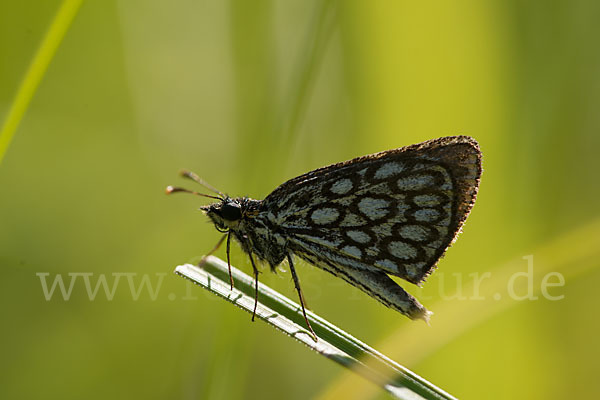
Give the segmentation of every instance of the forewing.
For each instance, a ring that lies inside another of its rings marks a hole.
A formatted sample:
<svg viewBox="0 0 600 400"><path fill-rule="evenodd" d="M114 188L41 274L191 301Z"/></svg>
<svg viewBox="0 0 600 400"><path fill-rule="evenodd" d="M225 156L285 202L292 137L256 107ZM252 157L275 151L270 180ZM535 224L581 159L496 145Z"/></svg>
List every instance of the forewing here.
<svg viewBox="0 0 600 400"><path fill-rule="evenodd" d="M432 140L420 144L374 154L314 170L282 184L264 200L271 221L288 239L291 250L297 253L311 255L338 265L365 270L378 271L382 270L417 284L433 271L439 259L458 234L475 201L481 172L481 154L477 142L470 137L458 136Z"/></svg>

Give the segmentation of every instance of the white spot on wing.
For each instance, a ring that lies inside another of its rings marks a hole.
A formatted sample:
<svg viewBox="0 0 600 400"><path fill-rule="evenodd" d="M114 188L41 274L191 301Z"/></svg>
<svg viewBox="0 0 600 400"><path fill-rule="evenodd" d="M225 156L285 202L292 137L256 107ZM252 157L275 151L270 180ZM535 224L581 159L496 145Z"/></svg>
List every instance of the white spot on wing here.
<svg viewBox="0 0 600 400"><path fill-rule="evenodd" d="M315 209L312 213L310 217L314 223L321 225L328 224L333 222L339 218L340 214L338 210L334 208L325 207L323 208Z"/></svg>
<svg viewBox="0 0 600 400"><path fill-rule="evenodd" d="M417 257L417 251L414 247L407 243L398 241L393 241L388 244L388 251L393 255L398 258L408 260Z"/></svg>
<svg viewBox="0 0 600 400"><path fill-rule="evenodd" d="M403 171L405 169L402 165L395 162L390 162L383 165L378 169L374 175L375 179L384 179L397 174Z"/></svg>
<svg viewBox="0 0 600 400"><path fill-rule="evenodd" d="M364 197L359 201L358 206L359 209L363 214L372 219L376 219L384 217L389 214L389 202L384 199L379 199L368 197Z"/></svg>
<svg viewBox="0 0 600 400"><path fill-rule="evenodd" d="M354 246L346 246L342 248L342 252L343 251L348 254L357 258L361 258L362 256L362 252L358 247Z"/></svg>
<svg viewBox="0 0 600 400"><path fill-rule="evenodd" d="M414 212L414 217L417 221L424 222L433 222L437 220L439 218L440 214L438 210L430 208L423 208Z"/></svg>
<svg viewBox="0 0 600 400"><path fill-rule="evenodd" d="M343 178L334 183L330 188L330 191L334 193L339 195L348 193L349 192L353 189L353 184L351 180L347 178Z"/></svg>
<svg viewBox="0 0 600 400"><path fill-rule="evenodd" d="M357 227L364 226L367 222L364 218L358 215L351 213L347 213L344 218L340 224L341 227Z"/></svg>
<svg viewBox="0 0 600 400"><path fill-rule="evenodd" d="M404 225L400 227L399 232L403 238L415 241L425 241L429 237L429 233L428 229L422 226L418 225Z"/></svg>
<svg viewBox="0 0 600 400"><path fill-rule="evenodd" d="M413 201L417 206L421 207L434 206L438 206L441 202L442 200L439 195L433 194L421 194L423 195L418 195L413 197Z"/></svg>
<svg viewBox="0 0 600 400"><path fill-rule="evenodd" d="M402 191L409 191L422 190L426 188L434 185L434 177L430 175L412 175L404 177L397 179L397 184L398 188Z"/></svg>
<svg viewBox="0 0 600 400"><path fill-rule="evenodd" d="M364 244L368 243L371 239L371 238L367 233L360 231L355 230L351 230L346 232L346 234L349 238L358 243Z"/></svg>

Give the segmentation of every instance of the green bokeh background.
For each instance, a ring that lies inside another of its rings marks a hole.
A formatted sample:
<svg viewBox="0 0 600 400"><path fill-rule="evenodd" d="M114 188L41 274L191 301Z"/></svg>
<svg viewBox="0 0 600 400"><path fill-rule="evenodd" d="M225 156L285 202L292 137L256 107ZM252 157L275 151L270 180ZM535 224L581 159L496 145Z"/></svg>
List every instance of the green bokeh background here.
<svg viewBox="0 0 600 400"><path fill-rule="evenodd" d="M538 293L538 301L511 301L496 313L459 313L453 325L468 327L453 338L433 317L431 326L417 325L327 274L301 262L299 273L311 309L458 397L468 399L600 398L599 369L600 205L600 47L600 1L467 1L164 1L84 1L48 69L0 165L0 253L1 277L0 398L290 399L339 398L338 388L353 385L347 398L386 398L381 392L267 326L170 273L177 264L196 260L217 242L219 235L197 209L204 201L191 196L164 197L165 185L182 183L177 170L188 167L228 194L262 198L284 180L329 163L447 135L468 134L479 140L484 156L484 172L478 200L461 236L423 290L404 285L433 310L464 310L475 300L443 299L441 294L461 290L457 276L487 272L513 261L516 271L527 271L525 256L534 255L534 267L562 273L566 284L549 292L564 299L552 302ZM28 68L62 2L49 0L0 3L0 122L5 120ZM49 283L60 273L68 283L70 273L92 273L92 285L103 273L112 284L115 273L134 273L137 286L145 275L158 291L154 300L145 288L135 301L124 277L109 302L102 291L91 301L80 276L68 302L57 293L47 302L38 273L49 273ZM265 274L262 281L295 299L289 272ZM235 244L233 263L249 273L250 263ZM432 350L427 338L434 336L444 344ZM406 332L403 342L388 343L399 332ZM496 293L482 291L481 295L491 300ZM534 275L536 289L544 275Z"/></svg>

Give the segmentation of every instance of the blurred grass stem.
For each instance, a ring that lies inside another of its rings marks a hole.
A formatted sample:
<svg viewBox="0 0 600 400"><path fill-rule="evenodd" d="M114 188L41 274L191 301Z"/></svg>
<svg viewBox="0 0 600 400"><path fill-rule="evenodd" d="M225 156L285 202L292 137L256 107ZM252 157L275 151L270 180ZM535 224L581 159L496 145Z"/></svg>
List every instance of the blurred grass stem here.
<svg viewBox="0 0 600 400"><path fill-rule="evenodd" d="M20 123L49 65L80 7L82 0L64 0L59 9L35 55L23 79L8 113L0 132L0 163L1 163Z"/></svg>

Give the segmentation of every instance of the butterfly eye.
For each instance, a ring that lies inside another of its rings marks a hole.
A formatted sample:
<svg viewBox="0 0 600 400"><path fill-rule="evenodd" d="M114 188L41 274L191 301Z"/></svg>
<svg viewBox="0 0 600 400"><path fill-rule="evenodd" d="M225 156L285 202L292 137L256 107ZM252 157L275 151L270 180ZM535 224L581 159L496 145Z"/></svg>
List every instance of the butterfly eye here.
<svg viewBox="0 0 600 400"><path fill-rule="evenodd" d="M241 209L239 205L231 202L232 203L227 203L223 204L220 210L222 218L229 221L236 221L240 219L241 219L242 215L241 213Z"/></svg>

